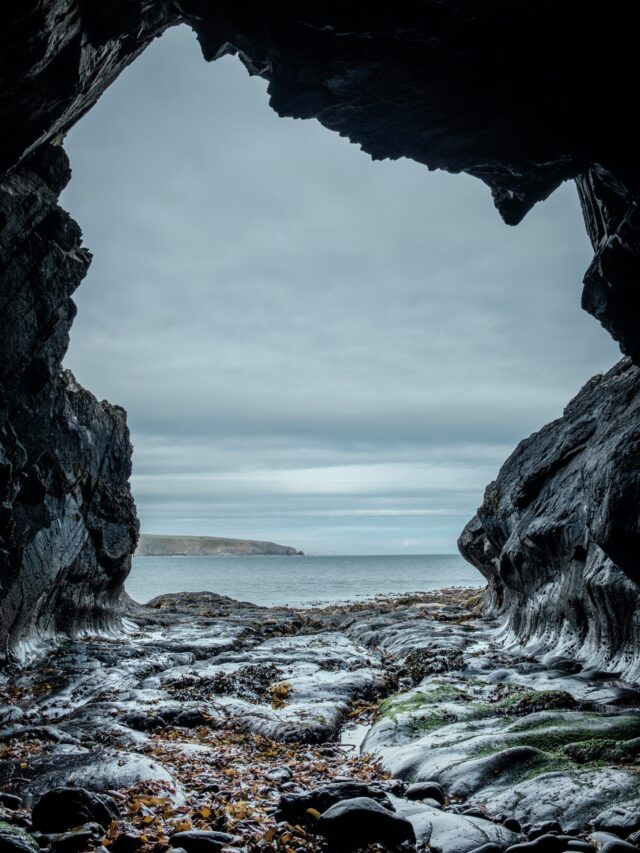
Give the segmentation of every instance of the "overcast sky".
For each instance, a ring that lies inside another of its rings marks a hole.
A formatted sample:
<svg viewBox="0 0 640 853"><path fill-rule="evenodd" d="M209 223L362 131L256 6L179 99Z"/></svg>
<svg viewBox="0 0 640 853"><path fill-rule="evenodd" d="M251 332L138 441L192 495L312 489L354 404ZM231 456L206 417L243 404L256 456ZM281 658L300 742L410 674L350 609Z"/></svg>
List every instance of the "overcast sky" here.
<svg viewBox="0 0 640 853"><path fill-rule="evenodd" d="M453 553L457 536L482 499L483 490L518 441L553 418L591 375L612 365L619 353L607 334L579 308L582 275L591 257L573 184L566 184L515 229L501 223L485 186L470 177L433 173L410 161L374 162L355 146L311 121L280 119L268 106L265 81L251 77L234 57L206 65L190 29L169 31L124 73L66 139L74 176L62 202L80 223L95 260L76 297L79 309L66 362L86 388L127 408L135 451L133 486L143 531L272 539L314 553Z"/></svg>

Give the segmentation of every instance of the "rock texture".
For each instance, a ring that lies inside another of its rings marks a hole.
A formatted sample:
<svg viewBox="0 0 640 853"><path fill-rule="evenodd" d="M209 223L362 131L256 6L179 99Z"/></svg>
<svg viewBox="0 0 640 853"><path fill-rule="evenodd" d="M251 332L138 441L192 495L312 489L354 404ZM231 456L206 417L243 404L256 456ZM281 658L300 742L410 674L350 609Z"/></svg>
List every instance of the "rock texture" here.
<svg viewBox="0 0 640 853"><path fill-rule="evenodd" d="M366 3L209 0L8 0L0 11L0 244L2 248L0 436L1 642L6 657L20 649L21 641L56 631L109 626L136 539L135 513L128 488L130 451L123 411L95 400L60 369L74 308L70 296L86 271L90 255L81 248L79 229L55 203L69 173L59 141L125 67L165 28L184 22L194 27L206 60L235 52L250 71L268 79L271 106L281 115L315 119L352 140L375 158L409 157L430 167L468 173L486 182L503 219L513 225L566 179L576 178L596 256L586 275L583 306L601 321L631 358L640 364L640 333L636 324L639 253L637 206L640 184L637 165L638 131L634 116L635 28L630 5L614 0L595 15L572 4L502 0L431 0L397 3L388 8ZM580 629L584 647L602 635L614 659L635 629L628 614L636 593L628 556L631 505L620 501L615 481L602 482L610 449L602 444L582 473L593 480L583 485L588 500L600 488L603 510L594 508L587 529L599 532L579 549L569 571L564 544L580 524L546 538L544 562L509 564L500 555L501 573L485 568L494 588L496 609L528 605L510 618L514 637L542 625L518 576L527 576L541 607L550 601L541 591L557 565L576 576L575 588L597 584L601 604L576 605L573 626L600 619ZM463 551L484 566L494 565L481 551L483 535L500 554L523 512L514 504L508 521L506 503L496 499L496 524L490 523L490 502L464 536ZM611 562L598 558L597 580L590 580L595 543ZM574 484L562 482L568 493L558 502L573 505ZM628 462L625 496L632 494L632 462ZM624 511L616 521L614 503Z"/></svg>
<svg viewBox="0 0 640 853"><path fill-rule="evenodd" d="M128 483L131 467L131 451L124 410L93 398L75 382L73 375L60 369L76 308L71 297L87 270L91 255L81 247L81 230L57 204L57 196L71 176L66 156L60 146L45 145L27 159L0 184L0 262L3 268L0 283L0 554L0 655L23 657L38 640L56 633L85 629L106 629L114 625L121 586L130 566L130 554L137 538L137 521Z"/></svg>
<svg viewBox="0 0 640 853"><path fill-rule="evenodd" d="M488 581L487 602L492 613L503 618L507 639L572 655L597 667L618 670L635 680L640 674L639 564L640 538L640 479L638 465L640 446L640 370L625 358L603 376L594 376L567 406L562 417L521 442L499 472L498 479L487 487L482 505L459 539L461 553L481 571Z"/></svg>

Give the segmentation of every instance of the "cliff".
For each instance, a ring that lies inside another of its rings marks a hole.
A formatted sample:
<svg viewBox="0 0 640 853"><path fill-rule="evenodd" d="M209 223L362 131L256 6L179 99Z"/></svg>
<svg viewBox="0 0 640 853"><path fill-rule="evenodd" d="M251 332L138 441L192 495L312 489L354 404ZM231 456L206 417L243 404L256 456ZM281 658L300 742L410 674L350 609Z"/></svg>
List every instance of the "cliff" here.
<svg viewBox="0 0 640 853"><path fill-rule="evenodd" d="M25 0L5 3L0 11L0 338L0 644L5 658L16 654L24 643L62 631L117 627L117 604L137 536L137 521L128 483L132 459L124 412L81 389L61 367L75 308L71 297L91 262L77 226L56 203L70 172L61 145L66 131L90 108L120 72L168 27L187 22L196 31L205 61L236 53L251 73L267 78L270 104L281 116L317 119L376 158L410 157L426 166L470 174L486 183L504 220L513 225L563 181L575 178L595 256L585 276L582 303L620 343L623 352L640 364L639 291L640 254L638 130L635 118L635 24L630 4L614 2L589 8L550 2L514 3L509 0L429 0L392 5L239 0L122 0L107 4L92 0ZM555 643L560 635L583 650L601 645L612 666L627 649L637 650L633 617L637 581L632 564L639 465L634 443L633 368L627 363L572 403L565 417L519 447L462 539L462 551L484 570L492 586L491 607L508 620L512 637ZM571 605L559 599L575 590Z"/></svg>
<svg viewBox="0 0 640 853"><path fill-rule="evenodd" d="M304 553L292 547L280 545L272 542L203 536L178 536L142 534L139 539L136 555L141 556L214 556L301 555Z"/></svg>
<svg viewBox="0 0 640 853"><path fill-rule="evenodd" d="M521 442L502 467L496 480L487 487L482 505L459 539L460 552L481 571L489 583L485 601L490 612L501 619L506 641L526 644L533 650L548 649L583 661L593 668L618 671L635 680L640 676L640 569L637 561L640 548L640 479L638 470L640 443L640 369L625 358L603 376L594 376L567 406L562 417Z"/></svg>

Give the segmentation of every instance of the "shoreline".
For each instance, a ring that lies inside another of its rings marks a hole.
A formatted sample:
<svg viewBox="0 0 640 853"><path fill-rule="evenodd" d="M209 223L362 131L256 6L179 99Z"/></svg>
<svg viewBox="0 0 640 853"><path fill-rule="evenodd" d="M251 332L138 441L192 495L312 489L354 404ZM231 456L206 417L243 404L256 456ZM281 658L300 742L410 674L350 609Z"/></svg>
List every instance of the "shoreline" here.
<svg viewBox="0 0 640 853"><path fill-rule="evenodd" d="M293 814L295 803L328 803L317 791L344 792L347 778L367 800L384 798L416 835L418 850L441 848L446 853L469 853L488 841L503 850L526 838L522 831L539 820L556 820L580 839L590 838L590 822L615 802L638 795L632 744L640 734L640 697L633 687L587 673L568 660L544 662L502 649L492 641L493 624L478 613L481 589L454 588L317 608L267 608L209 593L167 594L144 606L129 602L126 616L132 632L116 639L88 637L61 645L45 660L0 683L0 792L24 798L20 808L12 810L0 804L0 820L29 829L31 803L57 784L92 788L113 797L120 812L101 838L85 839L85 849L165 853L175 832L222 833L215 849L248 852L326 849L319 809ZM411 785L427 780L443 788L442 801L407 797ZM615 713L596 713L597 702Z"/></svg>

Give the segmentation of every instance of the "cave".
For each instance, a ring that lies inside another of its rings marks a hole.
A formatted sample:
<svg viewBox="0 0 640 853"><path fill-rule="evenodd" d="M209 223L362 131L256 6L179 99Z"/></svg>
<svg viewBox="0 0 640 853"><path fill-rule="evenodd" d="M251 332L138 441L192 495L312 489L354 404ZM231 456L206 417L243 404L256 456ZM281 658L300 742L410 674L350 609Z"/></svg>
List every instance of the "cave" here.
<svg viewBox="0 0 640 853"><path fill-rule="evenodd" d="M594 255L584 277L582 305L619 344L623 358L605 374L590 379L558 419L518 445L460 537L460 552L486 576L483 612L499 622L505 647L524 647L535 653L561 652L590 667L637 680L640 663L640 622L637 616L640 479L638 475L640 334L637 328L639 254L637 136L630 107L635 42L630 11L615 1L603 11L558 4L476 0L402 2L389 11L364 4L210 3L200 0L123 0L107 5L92 1L7 3L1 12L0 109L5 130L0 141L0 254L2 266L0 488L1 621L2 659L8 669L48 648L57 634L119 633L125 603L121 595L139 532L130 486L131 450L124 409L96 399L61 368L75 311L71 298L92 260L76 224L57 202L71 175L63 137L127 65L168 28L184 23L195 30L205 61L236 54L251 73L267 79L270 106L280 115L314 120L346 137L374 159L410 158L430 169L467 173L489 186L497 213L515 227L535 204L543 202L565 180L575 181Z"/></svg>
<svg viewBox="0 0 640 853"><path fill-rule="evenodd" d="M60 140L120 71L168 27L184 22L194 27L206 61L234 52L252 73L266 77L271 107L282 116L318 119L325 127L348 137L374 158L410 157L429 168L468 173L489 185L499 214L512 225L568 178L576 182L595 255L585 275L582 304L613 336L628 359L615 375L622 378L595 386L576 419L600 420L597 407L607 407L607 436L569 420L556 429L568 434L543 439L548 460L519 483L505 470L461 540L464 553L488 575L519 639L554 624L549 614L563 582L572 587L587 574L592 585L615 586L617 606L631 615L635 607L636 477L624 461L633 455L633 415L626 406L635 383L634 359L639 359L634 304L636 263L634 137L625 101L631 52L620 17L609 13L596 33L587 16L559 15L550 4L516 8L506 4L403 4L391 17L355 6L346 16L333 7L296 9L277 3L266 12L248 4L210 11L206 4L122 4L104 13L94 4L70 5L64 15L45 4L5 9L2 108L6 128L0 154L6 184L3 196L3 397L2 630L5 655L23 638L91 624L107 626L117 621L117 602L138 532L128 484L130 458L124 412L100 403L70 381L60 368L74 311L70 298L91 261L75 225L55 201L71 175ZM561 523L573 534L549 542L549 554L536 520L536 500L558 487L566 465L590 474L563 512L575 514L577 502L587 502L587 511ZM637 640L614 631L609 657L630 652ZM495 567L516 555L522 558L517 585ZM553 584L541 582L539 563L551 557L556 568ZM577 572L571 558L576 547L586 549L588 570ZM543 586L545 599L529 617L528 590L539 603ZM527 533L535 520L538 540ZM85 429L69 429L72 417Z"/></svg>

